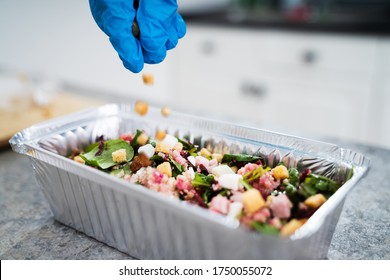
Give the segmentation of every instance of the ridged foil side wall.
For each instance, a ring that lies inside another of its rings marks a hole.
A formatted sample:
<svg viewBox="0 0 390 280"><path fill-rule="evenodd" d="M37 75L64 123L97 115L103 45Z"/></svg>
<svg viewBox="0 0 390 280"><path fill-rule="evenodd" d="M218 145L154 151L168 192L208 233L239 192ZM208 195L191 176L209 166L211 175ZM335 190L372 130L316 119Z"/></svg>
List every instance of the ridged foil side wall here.
<svg viewBox="0 0 390 280"><path fill-rule="evenodd" d="M327 251L346 196L368 169L368 161L363 155L328 144L251 128L247 128L174 113L169 119L161 117L157 109L151 109L147 117L141 118L132 113L132 105L108 105L97 109L69 116L31 127L16 134L10 142L14 150L30 157L37 179L49 203L55 219L134 257L145 259L313 259L326 258ZM158 128L165 129L172 134L186 138L199 145L226 152L242 152L262 155L270 166L282 161L289 166L295 166L300 169L311 168L322 174L329 176L341 182L345 181L352 167L354 171L353 177L346 183L319 209L299 231L290 238L282 238L266 236L246 230L224 217L173 198L168 198L140 186L129 183L89 167L81 165L65 157L75 149L80 149L93 142L102 134L107 138L115 138L121 133L132 131L139 128L153 135Z"/></svg>

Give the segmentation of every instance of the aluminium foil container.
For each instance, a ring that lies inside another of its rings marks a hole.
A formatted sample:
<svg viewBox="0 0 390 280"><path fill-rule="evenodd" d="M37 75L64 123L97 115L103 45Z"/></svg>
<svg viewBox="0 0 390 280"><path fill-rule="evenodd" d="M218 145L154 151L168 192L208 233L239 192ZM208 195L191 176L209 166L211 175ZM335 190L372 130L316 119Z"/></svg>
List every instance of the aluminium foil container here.
<svg viewBox="0 0 390 280"><path fill-rule="evenodd" d="M369 160L361 154L330 144L243 126L178 113L174 113L168 117L162 117L158 108L149 108L148 114L142 118L133 111L134 104L107 104L107 105L52 120L32 126L14 135L10 140L13 150L30 158L36 177L49 203L55 219L65 224L136 258L145 259L325 259L330 243L347 195L367 171L369 166ZM288 238L269 236L250 231L240 226L239 222L175 198L169 197L87 166L80 164L66 157L75 149L81 149L94 142L102 135L108 139L117 138L121 133L134 132L137 129L145 130L149 135L154 135L157 129L162 129L173 135L185 138L202 147L207 147L216 152L242 153L262 155L271 167L282 161L289 167L294 166L301 170L310 168L315 172L329 177L342 183L342 187L295 233ZM345 181L352 170L354 174L349 181Z"/></svg>

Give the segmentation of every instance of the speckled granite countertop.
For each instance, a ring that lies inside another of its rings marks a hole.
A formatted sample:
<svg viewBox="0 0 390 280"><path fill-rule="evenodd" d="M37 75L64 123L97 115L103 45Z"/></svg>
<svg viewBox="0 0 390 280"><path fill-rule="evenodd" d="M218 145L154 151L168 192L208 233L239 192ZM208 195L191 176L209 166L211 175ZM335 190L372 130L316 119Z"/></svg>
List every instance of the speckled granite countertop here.
<svg viewBox="0 0 390 280"><path fill-rule="evenodd" d="M0 152L0 259L131 259L131 257L118 251L83 234L59 223L54 220L47 202L36 181L28 158L6 149ZM362 179L347 198L328 253L328 259L390 259L390 150L348 143L341 143L340 145L365 154L371 161L371 167L366 177Z"/></svg>

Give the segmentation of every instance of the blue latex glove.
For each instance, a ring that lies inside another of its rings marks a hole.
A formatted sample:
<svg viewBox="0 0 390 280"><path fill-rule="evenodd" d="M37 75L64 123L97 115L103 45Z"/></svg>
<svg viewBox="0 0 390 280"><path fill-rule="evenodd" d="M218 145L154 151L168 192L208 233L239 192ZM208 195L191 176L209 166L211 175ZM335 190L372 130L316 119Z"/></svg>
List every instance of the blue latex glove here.
<svg viewBox="0 0 390 280"><path fill-rule="evenodd" d="M186 31L186 27L182 18L177 12L177 5L176 0L139 0L139 5L137 11L134 7L134 0L89 0L91 10L94 18L101 30L109 36L111 43L117 52L125 67L134 73L138 73L143 69L144 63L154 64L159 63L165 59L167 50L174 48L177 44L179 39L185 35ZM132 25L135 19L138 23L140 34L140 38L135 38L132 32Z"/></svg>

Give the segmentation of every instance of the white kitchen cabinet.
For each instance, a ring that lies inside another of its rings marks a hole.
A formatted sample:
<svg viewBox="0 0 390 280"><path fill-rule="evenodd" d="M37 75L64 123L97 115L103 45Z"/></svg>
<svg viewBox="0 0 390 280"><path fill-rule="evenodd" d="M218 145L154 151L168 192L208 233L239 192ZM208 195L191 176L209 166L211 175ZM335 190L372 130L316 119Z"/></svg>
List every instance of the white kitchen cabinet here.
<svg viewBox="0 0 390 280"><path fill-rule="evenodd" d="M382 128L374 128L372 123L380 117L390 121L390 114L380 116L374 105L376 96L380 94L378 81L381 71L378 64L383 65L382 56L377 52L383 40L374 36L363 37L347 35L303 33L295 32L247 29L236 29L188 24L187 34L176 51L177 77L176 101L179 105L204 115L290 133L297 133L303 136L336 137L358 141L364 141L390 147L379 135ZM382 51L389 49L387 44Z"/></svg>

